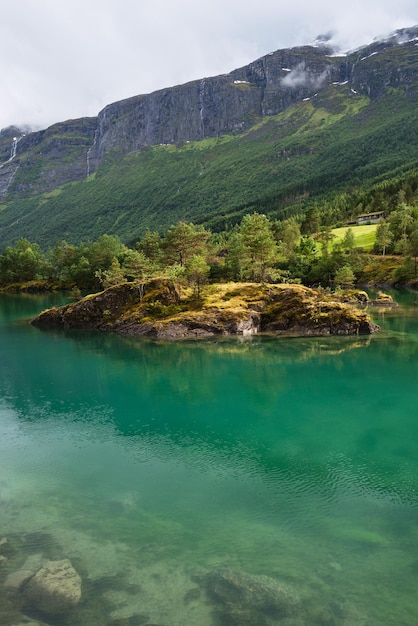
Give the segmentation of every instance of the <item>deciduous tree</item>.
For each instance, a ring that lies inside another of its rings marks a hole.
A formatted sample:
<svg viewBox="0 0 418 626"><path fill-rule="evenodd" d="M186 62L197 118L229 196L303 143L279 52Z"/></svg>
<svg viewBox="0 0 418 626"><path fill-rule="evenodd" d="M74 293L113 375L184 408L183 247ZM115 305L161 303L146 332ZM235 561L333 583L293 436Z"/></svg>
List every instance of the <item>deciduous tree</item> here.
<svg viewBox="0 0 418 626"><path fill-rule="evenodd" d="M207 262L205 258L201 255L193 255L189 260L186 266L185 271L185 275L186 277L194 287L196 295L199 299L200 296L200 290L202 285L206 283L209 275L210 267Z"/></svg>
<svg viewBox="0 0 418 626"><path fill-rule="evenodd" d="M382 251L382 256L385 256L386 250L393 240L393 236L390 230L389 224L385 222L380 222L376 229L376 235L375 240L377 248Z"/></svg>

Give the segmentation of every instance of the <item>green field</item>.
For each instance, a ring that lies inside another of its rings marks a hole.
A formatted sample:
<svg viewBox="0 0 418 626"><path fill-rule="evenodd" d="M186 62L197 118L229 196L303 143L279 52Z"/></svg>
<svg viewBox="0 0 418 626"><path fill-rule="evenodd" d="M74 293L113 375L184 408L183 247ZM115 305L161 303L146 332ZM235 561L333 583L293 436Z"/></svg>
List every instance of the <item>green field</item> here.
<svg viewBox="0 0 418 626"><path fill-rule="evenodd" d="M375 236L377 225L373 224L371 225L358 225L333 229L332 232L335 237L333 240L333 245L342 241L349 228L352 230L355 240L355 245L358 249L360 247L367 251L372 250L375 240Z"/></svg>

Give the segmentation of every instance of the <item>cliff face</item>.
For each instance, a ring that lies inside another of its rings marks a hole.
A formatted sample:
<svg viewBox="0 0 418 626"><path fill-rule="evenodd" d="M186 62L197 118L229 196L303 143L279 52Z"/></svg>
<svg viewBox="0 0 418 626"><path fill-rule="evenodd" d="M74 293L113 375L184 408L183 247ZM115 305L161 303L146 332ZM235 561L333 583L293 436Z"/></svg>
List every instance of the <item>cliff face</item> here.
<svg viewBox="0 0 418 626"><path fill-rule="evenodd" d="M159 91L149 95L139 96L109 105L99 113L94 142L89 152L90 172L95 170L106 152L116 148L124 153L139 150L145 146L198 140L248 130L260 117L276 115L296 103L315 96L318 92L333 83L347 83L354 91L372 98L377 97L390 87L413 88L418 78L418 54L416 44L418 27L400 31L384 41L371 44L347 56L335 56L327 46L316 47L308 46L276 51L228 74L193 82L180 86Z"/></svg>
<svg viewBox="0 0 418 626"><path fill-rule="evenodd" d="M32 168L34 164L39 168L39 176L37 181L27 183L24 175L21 182L18 175L13 188L19 192L25 192L35 188L40 191L44 189L50 190L67 182L84 178L87 174L87 168L86 153L93 138L96 125L96 118L82 118L57 124L40 133L36 133L34 137L27 135L19 142L18 148L23 152L32 153L32 158L20 161L22 168ZM42 164L46 161L47 167ZM35 146L35 150L30 149Z"/></svg>
<svg viewBox="0 0 418 626"><path fill-rule="evenodd" d="M98 115L98 123L93 145L89 152L90 171L94 171L107 151L116 148L124 153L138 150L149 145L167 144L188 141L195 141L230 133L238 133L248 129L262 116L277 114L296 102L313 95L319 89L330 82L347 79L347 64L339 59L328 57L325 49L306 47L275 52L231 73L188 83L184 85L158 91L148 95L136 97L109 105Z"/></svg>
<svg viewBox="0 0 418 626"><path fill-rule="evenodd" d="M406 96L417 89L418 71L418 26L411 28L398 30L384 41L378 41L351 54L348 58L350 67L349 72L350 85L361 93L375 99L382 95L390 88L403 88Z"/></svg>
<svg viewBox="0 0 418 626"><path fill-rule="evenodd" d="M82 118L56 124L44 130L36 132L30 132L14 127L2 130L0 134L0 154L4 160L0 166L0 199L9 193L18 196L51 191L65 183L81 179L87 177L87 152L93 140L95 130L97 126L97 118Z"/></svg>
<svg viewBox="0 0 418 626"><path fill-rule="evenodd" d="M406 94L416 89L418 78L418 27L400 30L384 41L376 42L347 56L337 56L326 46L308 46L276 51L230 73L197 81L120 101L106 106L96 118L86 118L60 123L40 132L26 133L14 127L0 131L0 199L10 194L17 196L49 191L65 183L87 177L96 171L106 153L113 151L124 154L152 145L178 143L243 132L263 117L277 114L298 102L315 97L319 92L333 83L347 84L353 92L375 98L392 87L403 87Z"/></svg>

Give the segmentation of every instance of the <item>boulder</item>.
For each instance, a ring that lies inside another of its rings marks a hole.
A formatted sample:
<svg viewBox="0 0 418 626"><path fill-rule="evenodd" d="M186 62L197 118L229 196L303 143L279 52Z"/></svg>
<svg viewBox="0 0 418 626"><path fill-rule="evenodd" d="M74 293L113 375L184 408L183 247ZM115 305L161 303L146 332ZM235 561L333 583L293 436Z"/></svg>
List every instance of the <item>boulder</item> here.
<svg viewBox="0 0 418 626"><path fill-rule="evenodd" d="M299 603L299 598L295 591L286 585L270 577L262 575L251 575L243 572L227 568L220 570L215 570L204 576L202 581L208 595L214 602L222 623L231 626L269 626L274 621L293 615Z"/></svg>
<svg viewBox="0 0 418 626"><path fill-rule="evenodd" d="M69 559L64 559L59 561L48 561L29 581L23 592L26 601L39 610L48 614L55 614L65 612L73 608L79 603L81 596L81 578L73 567Z"/></svg>
<svg viewBox="0 0 418 626"><path fill-rule="evenodd" d="M20 591L33 575L33 573L29 570L25 570L21 569L8 575L4 583L7 590L12 592L16 592Z"/></svg>

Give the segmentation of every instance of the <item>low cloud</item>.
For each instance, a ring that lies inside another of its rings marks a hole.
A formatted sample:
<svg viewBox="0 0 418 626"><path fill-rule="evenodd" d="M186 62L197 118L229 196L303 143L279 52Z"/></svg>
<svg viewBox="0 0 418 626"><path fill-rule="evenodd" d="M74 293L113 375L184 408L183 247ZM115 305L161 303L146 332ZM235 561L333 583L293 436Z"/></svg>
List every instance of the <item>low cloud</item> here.
<svg viewBox="0 0 418 626"><path fill-rule="evenodd" d="M343 50L351 49L371 42L375 36L418 23L418 4L416 0L397 0L395 12L392 0L352 0L349 7L334 0L291 0L265 0L262 11L254 11L254 3L244 3L240 0L212 0L210 12L205 3L197 3L193 0L179 0L175 3L161 0L47 0L20 0L16 2L3 2L0 24L2 47L0 66L2 85L0 92L0 128L14 124L42 127L68 118L96 115L105 105L120 99L201 78L231 71L275 50L309 44L321 33L326 33L324 39ZM316 87L325 77L313 75L304 68L294 68L284 84L291 88L304 85Z"/></svg>
<svg viewBox="0 0 418 626"><path fill-rule="evenodd" d="M316 74L306 69L305 63L303 62L299 64L281 80L281 85L286 88L293 89L304 87L314 89L320 88L329 76L329 70L325 69L320 75Z"/></svg>

